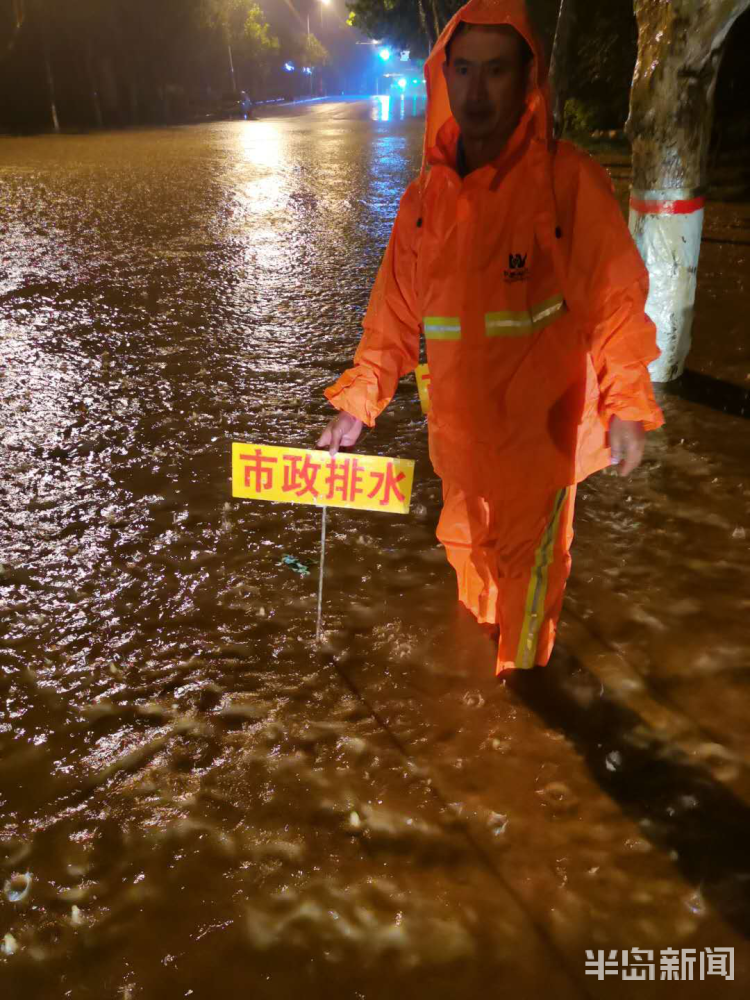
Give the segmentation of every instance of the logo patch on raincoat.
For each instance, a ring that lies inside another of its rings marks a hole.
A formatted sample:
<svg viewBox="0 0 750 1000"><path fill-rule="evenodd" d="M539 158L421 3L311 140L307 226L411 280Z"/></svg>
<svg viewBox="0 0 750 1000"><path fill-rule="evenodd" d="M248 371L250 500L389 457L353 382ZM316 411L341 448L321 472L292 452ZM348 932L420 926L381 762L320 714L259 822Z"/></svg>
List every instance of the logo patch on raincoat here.
<svg viewBox="0 0 750 1000"><path fill-rule="evenodd" d="M509 284L529 280L531 275L530 269L526 267L526 263L528 254L511 253L509 256L509 267L504 272L504 276L505 282Z"/></svg>

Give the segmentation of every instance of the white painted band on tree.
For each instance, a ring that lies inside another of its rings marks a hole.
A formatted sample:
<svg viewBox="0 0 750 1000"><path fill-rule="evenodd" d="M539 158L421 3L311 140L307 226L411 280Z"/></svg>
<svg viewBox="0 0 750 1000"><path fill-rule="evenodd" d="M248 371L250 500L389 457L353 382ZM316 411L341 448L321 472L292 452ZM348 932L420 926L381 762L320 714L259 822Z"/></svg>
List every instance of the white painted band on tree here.
<svg viewBox="0 0 750 1000"><path fill-rule="evenodd" d="M630 229L649 273L650 289L645 310L657 327L657 341L662 355L649 367L652 381L665 382L678 377L684 369L685 360L690 349L698 266L704 215L703 198L677 199L691 208L687 212L667 208L663 211L652 209L669 201L663 198L655 199L642 210L640 199L632 198L630 210Z"/></svg>
<svg viewBox="0 0 750 1000"><path fill-rule="evenodd" d="M669 189L655 189L642 191L635 189L631 190L631 198L644 202L661 202L690 201L700 197L702 193L696 189L680 188L671 188Z"/></svg>

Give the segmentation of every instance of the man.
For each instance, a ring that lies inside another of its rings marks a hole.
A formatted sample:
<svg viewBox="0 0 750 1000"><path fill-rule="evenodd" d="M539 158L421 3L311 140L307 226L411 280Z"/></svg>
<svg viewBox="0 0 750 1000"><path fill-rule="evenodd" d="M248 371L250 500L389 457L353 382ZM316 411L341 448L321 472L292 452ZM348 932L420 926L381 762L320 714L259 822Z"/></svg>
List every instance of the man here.
<svg viewBox="0 0 750 1000"><path fill-rule="evenodd" d="M423 331L431 375L430 456L443 485L444 504L437 533L457 574L459 598L481 623L491 626L498 643L497 672L546 664L551 656L569 565L576 483L611 463L627 476L642 462L645 432L661 425L663 419L653 397L647 366L658 354L653 325L644 314L648 277L617 205L607 175L592 159L568 143L553 143L546 69L522 0L471 0L447 26L425 66L428 96L424 162L421 176L405 193L370 302L354 364L325 395L341 412L329 423L317 445L332 452L356 443L364 424L372 425L395 393L398 379L416 367Z"/></svg>

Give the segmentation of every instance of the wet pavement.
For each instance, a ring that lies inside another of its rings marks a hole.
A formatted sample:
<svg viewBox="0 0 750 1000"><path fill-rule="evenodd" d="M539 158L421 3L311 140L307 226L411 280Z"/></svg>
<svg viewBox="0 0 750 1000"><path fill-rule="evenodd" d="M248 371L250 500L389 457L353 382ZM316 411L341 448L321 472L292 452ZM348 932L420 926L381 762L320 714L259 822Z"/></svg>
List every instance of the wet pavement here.
<svg viewBox="0 0 750 1000"><path fill-rule="evenodd" d="M651 437L647 461L629 482L601 473L580 489L574 563L558 648L550 668L500 684L493 677L494 651L455 600L454 581L434 536L441 490L427 459L426 430L410 378L361 450L418 460L411 516L329 511L323 648L314 644L317 581L278 564L286 552L314 565L318 557L319 510L231 500L231 440L311 446L329 413L320 393L351 359L363 310L403 189L420 165L422 123L407 104L378 100L264 109L263 120L100 135L0 139L0 207L4 251L0 279L0 993L10 998L293 998L475 998L512 990L518 997L745 996L750 985L750 481L750 427L739 405L749 384L750 205L731 201L708 206L692 366L714 395L662 393L667 426ZM658 962L665 949L734 948L735 977L662 982ZM654 982L585 975L586 949L653 950ZM619 195L626 197L627 170L611 161Z"/></svg>

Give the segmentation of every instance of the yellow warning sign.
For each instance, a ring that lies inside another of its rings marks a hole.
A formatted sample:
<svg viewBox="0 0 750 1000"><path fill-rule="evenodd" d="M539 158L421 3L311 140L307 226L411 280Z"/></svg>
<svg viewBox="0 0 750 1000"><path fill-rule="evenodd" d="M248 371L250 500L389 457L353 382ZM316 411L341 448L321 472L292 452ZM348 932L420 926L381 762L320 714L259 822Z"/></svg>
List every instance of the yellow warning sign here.
<svg viewBox="0 0 750 1000"><path fill-rule="evenodd" d="M391 512L405 514L409 511L414 475L414 462L409 460L339 453L334 459L325 451L297 449L234 442L232 446L232 477L234 497L241 498Z"/></svg>

